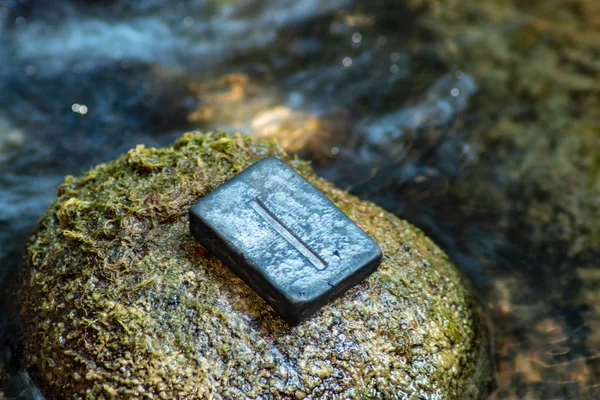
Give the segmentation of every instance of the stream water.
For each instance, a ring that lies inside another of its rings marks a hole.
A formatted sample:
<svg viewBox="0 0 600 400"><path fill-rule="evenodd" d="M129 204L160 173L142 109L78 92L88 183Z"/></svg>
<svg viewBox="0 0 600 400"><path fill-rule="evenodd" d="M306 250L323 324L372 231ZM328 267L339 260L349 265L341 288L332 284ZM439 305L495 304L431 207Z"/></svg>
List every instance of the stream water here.
<svg viewBox="0 0 600 400"><path fill-rule="evenodd" d="M532 2L526 6L499 1L481 2L389 1L357 2L349 0L216 0L166 1L0 0L0 278L12 273L30 230L55 196L55 188L67 174L79 174L98 163L112 159L140 142L148 147L169 145L181 132L190 129L239 131L263 137L277 137L286 148L312 160L317 171L343 188L378 203L420 227L438 243L475 283L494 323L495 382L490 387L490 398L597 398L600 394L600 295L600 208L596 197L600 191L600 116L597 111L600 43L600 11L587 1ZM13 372L4 384L8 396L40 397L24 373ZM571 46L569 29L584 39ZM6 347L3 358L10 370L10 353Z"/></svg>

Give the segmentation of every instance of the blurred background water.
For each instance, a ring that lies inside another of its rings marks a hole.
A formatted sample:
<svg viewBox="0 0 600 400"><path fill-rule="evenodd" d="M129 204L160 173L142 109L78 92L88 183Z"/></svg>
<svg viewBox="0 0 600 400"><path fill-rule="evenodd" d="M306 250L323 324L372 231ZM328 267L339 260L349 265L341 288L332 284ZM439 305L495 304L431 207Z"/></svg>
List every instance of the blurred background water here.
<svg viewBox="0 0 600 400"><path fill-rule="evenodd" d="M148 0L0 0L0 277L11 275L30 230L55 196L55 188L67 174L79 174L98 163L112 159L137 144L167 146L186 129L225 130L277 138L288 149L312 160L317 172L353 193L374 201L420 227L437 242L470 277L488 307L494 327L495 380L488 396L497 399L592 399L600 397L600 4L595 0L523 1L343 0L201 0L179 1ZM10 365L10 349L5 346L2 357L9 371L2 376L7 397L40 398L26 376Z"/></svg>

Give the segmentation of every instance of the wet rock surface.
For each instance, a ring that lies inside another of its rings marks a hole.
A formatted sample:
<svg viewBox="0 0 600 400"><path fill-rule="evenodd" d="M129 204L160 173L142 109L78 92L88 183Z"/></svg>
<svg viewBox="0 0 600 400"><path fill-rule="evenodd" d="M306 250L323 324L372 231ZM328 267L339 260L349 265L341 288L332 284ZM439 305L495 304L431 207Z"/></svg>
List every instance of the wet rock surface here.
<svg viewBox="0 0 600 400"><path fill-rule="evenodd" d="M18 295L22 362L47 398L101 398L139 396L154 398L310 398L355 397L446 399L481 397L490 371L489 347L484 315L468 283L440 249L413 226L370 203L358 200L315 175L306 162L288 157L278 145L237 135L188 133L168 149L147 149L140 145L115 161L99 165L79 178L68 177L59 189L57 200L43 217L30 241ZM322 191L381 245L384 255L382 266L371 276L297 327L290 328L250 289L227 268L201 248L189 234L187 215L191 203L252 163L267 156L279 156Z"/></svg>

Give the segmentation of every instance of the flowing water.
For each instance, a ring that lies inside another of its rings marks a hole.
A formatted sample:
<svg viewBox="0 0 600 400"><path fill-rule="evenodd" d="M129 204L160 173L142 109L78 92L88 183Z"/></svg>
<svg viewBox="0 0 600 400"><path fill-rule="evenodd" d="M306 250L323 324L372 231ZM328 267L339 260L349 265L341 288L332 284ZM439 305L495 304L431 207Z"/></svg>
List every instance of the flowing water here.
<svg viewBox="0 0 600 400"><path fill-rule="evenodd" d="M498 1L430 1L272 0L110 1L58 0L52 1L0 0L0 278L12 273L29 232L55 195L55 188L67 174L79 174L98 163L112 159L139 143L164 147L186 129L239 131L262 137L277 137L286 148L311 159L319 173L350 191L374 201L420 227L437 242L472 279L489 308L494 326L495 382L490 385L490 398L598 398L600 381L600 297L600 208L597 195L600 191L600 117L596 111L600 91L595 79L600 76L600 10L589 1L532 2L526 6ZM40 398L25 372L13 371L4 384L7 395ZM1 357L11 370L8 346Z"/></svg>

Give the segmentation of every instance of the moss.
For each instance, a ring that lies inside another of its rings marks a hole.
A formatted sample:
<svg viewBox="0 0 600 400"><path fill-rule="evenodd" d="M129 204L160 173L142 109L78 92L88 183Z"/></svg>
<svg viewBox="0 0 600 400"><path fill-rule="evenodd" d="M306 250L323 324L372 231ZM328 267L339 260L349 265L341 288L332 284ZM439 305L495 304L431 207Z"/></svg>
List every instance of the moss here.
<svg viewBox="0 0 600 400"><path fill-rule="evenodd" d="M148 150L141 145L114 161L98 166L79 178L68 177L58 191L58 199L41 220L28 247L28 259L18 292L23 362L49 398L109 398L113 397L186 398L231 398L267 396L282 398L382 397L431 398L478 398L489 374L488 341L484 315L468 284L438 247L414 227L370 203L363 202L317 177L306 162L288 157L276 144L239 135L187 133L170 148ZM383 264L373 275L296 328L289 328L260 298L215 258L207 253L190 237L187 220L188 207L196 200L259 159L272 155L282 158L327 195L341 209L379 242L384 252Z"/></svg>

